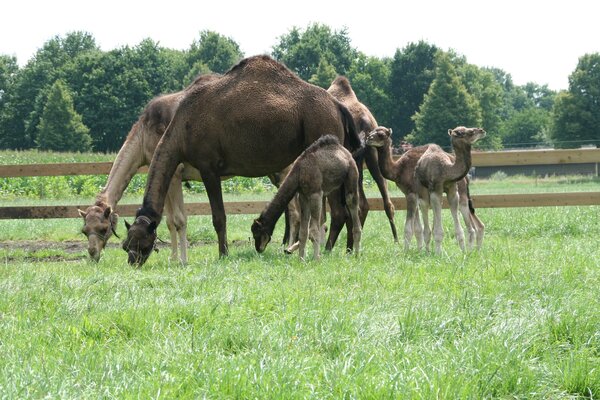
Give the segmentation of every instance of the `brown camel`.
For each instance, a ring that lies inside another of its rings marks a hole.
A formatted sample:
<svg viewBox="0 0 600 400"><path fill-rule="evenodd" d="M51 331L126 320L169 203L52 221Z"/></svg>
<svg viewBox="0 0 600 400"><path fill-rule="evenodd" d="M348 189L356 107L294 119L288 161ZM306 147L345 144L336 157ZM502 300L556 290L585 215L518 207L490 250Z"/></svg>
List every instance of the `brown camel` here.
<svg viewBox="0 0 600 400"><path fill-rule="evenodd" d="M447 132L451 138L452 147L454 152L454 159L436 144L430 144L417 163L415 174L417 184L427 190L427 195L423 196L419 195L419 204L424 222L425 236L425 242L429 242L430 235L428 219L428 210L430 205L434 214L433 231L436 253L440 255L443 236L443 231L441 215L442 207L442 194L446 189L449 205L454 222L456 238L461 249L465 249L463 233L458 222L458 199L457 182L463 179L467 174L472 165L471 158L471 145L487 134L482 128L468 128L460 126Z"/></svg>
<svg viewBox="0 0 600 400"><path fill-rule="evenodd" d="M254 56L241 61L221 77L202 85L193 85L188 88L171 122L158 145L150 166L143 204L136 214L136 220L129 228L123 247L130 263L141 265L146 261L154 246L157 226L161 219L168 185L179 164L186 161L198 170L205 185L211 207L213 224L218 236L220 256L227 255L226 219L220 182L220 176L242 176L253 177L264 176L282 170L296 159L302 151L321 136L331 134L339 138L348 149L360 148L360 142L351 116L346 107L323 89L303 81L286 67L267 56ZM341 200L335 206L336 210L342 207Z"/></svg>
<svg viewBox="0 0 600 400"><path fill-rule="evenodd" d="M359 172L351 153L341 145L337 137L331 135L327 135L320 138L306 149L297 159L273 199L253 223L251 229L255 242L256 249L259 253L264 251L271 238L276 222L294 197L298 194L300 209L300 220L298 250L300 258L304 260L306 243L309 236L309 222L310 224L310 238L313 243L313 258L318 260L320 252L320 245L322 241L321 216L325 211L322 207L322 199L335 189L342 188L347 206L352 219L353 250L358 255L361 235L361 225L359 216L358 203Z"/></svg>
<svg viewBox="0 0 600 400"><path fill-rule="evenodd" d="M430 145L414 147L405 152L398 160L394 161L392 155L392 130L384 127L378 127L367 135L366 145L377 149L381 172L386 179L392 180L405 195L407 203L407 210L404 231L404 250L408 251L413 234L416 237L418 248L423 249L423 228L419 219L418 202L419 195L417 192L418 186L415 180L415 169L418 161ZM466 227L469 234L469 242L471 245L476 234L479 247L483 238L484 226L476 215L470 197L467 177L457 181L460 207ZM422 187L420 197L427 197L427 191ZM448 155L453 158L453 155Z"/></svg>
<svg viewBox="0 0 600 400"><path fill-rule="evenodd" d="M367 107L359 101L347 78L343 76L338 76L331 84L327 91L344 104L349 110L353 117L355 125L363 141L367 134L378 126L377 121ZM378 160L378 155L376 150L369 147L366 151L363 158L366 163L368 169L377 185L382 197L384 209L388 219L391 228L394 241L398 242L396 227L394 221L394 207L389 195L386 180L382 174ZM364 196L362 185L358 187L361 193L360 199L361 221L364 224L369 208L365 194ZM362 161L358 168L362 172L363 165Z"/></svg>

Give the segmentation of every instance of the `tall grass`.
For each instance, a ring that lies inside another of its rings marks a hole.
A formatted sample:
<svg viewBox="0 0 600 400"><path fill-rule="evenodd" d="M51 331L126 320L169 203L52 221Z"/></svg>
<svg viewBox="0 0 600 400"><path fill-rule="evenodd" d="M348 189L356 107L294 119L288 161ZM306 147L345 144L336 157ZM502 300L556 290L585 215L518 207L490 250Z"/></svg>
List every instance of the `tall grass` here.
<svg viewBox="0 0 600 400"><path fill-rule="evenodd" d="M392 241L383 213L370 213L364 231L363 250L359 259L345 254L340 245L320 261L300 262L296 256L286 256L274 242L259 256L248 239L252 215L229 216L230 257L219 259L209 217L191 217L190 238L198 244L190 249L190 264L184 267L169 261L169 250L153 255L141 270L128 267L122 249L108 248L98 265L81 259L58 262L29 262L26 254L4 249L0 276L0 392L6 398L205 398L597 398L600 394L600 260L598 207L569 207L565 208L478 210L488 229L483 250L467 254L460 253L447 223L444 253L440 257L403 249ZM0 233L4 238L13 222L7 222Z"/></svg>

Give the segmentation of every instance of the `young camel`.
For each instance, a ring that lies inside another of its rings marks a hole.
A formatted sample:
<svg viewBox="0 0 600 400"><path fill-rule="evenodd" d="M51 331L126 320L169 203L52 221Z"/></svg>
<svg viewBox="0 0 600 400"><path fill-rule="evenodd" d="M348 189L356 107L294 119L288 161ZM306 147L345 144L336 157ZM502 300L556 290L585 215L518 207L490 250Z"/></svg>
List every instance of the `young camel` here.
<svg viewBox="0 0 600 400"><path fill-rule="evenodd" d="M276 222L285 210L289 202L297 193L300 205L300 221L298 249L300 258L305 259L305 247L310 232L310 238L313 243L313 259L318 259L320 255L320 245L322 241L321 220L323 197L342 186L346 204L351 215L352 223L353 248L355 255L359 253L361 233L361 226L359 217L358 196L359 175L357 167L351 153L342 146L337 137L330 135L325 135L312 144L297 158L273 199L253 223L251 229L255 242L256 249L259 253L264 251L271 238Z"/></svg>
<svg viewBox="0 0 600 400"><path fill-rule="evenodd" d="M425 230L425 241L429 242L430 235L428 219L428 210L431 205L434 214L433 229L436 254L440 254L443 235L443 231L441 215L442 211L442 193L446 191L451 212L454 222L455 234L461 249L465 249L463 233L458 222L458 195L457 182L463 179L467 174L472 165L471 158L471 145L487 134L482 128L468 128L460 126L447 131L451 138L452 147L454 152L454 159L436 144L430 144L417 163L415 174L419 196L419 204L423 218ZM421 196L422 188L426 189L426 194Z"/></svg>
<svg viewBox="0 0 600 400"><path fill-rule="evenodd" d="M404 194L407 202L407 210L404 231L404 248L406 252L409 248L412 236L416 237L418 248L423 249L423 228L419 218L417 184L415 180L415 169L418 161L430 145L425 145L412 148L406 152L395 162L392 156L392 130L381 126L370 132L367 136L365 144L377 149L380 168L385 178L393 181ZM479 247L482 241L485 227L476 215L470 197L467 176L457 183L460 209L465 223L469 238L469 243L471 247L476 238ZM422 188L420 196L425 197L428 193ZM429 243L427 240L427 248Z"/></svg>

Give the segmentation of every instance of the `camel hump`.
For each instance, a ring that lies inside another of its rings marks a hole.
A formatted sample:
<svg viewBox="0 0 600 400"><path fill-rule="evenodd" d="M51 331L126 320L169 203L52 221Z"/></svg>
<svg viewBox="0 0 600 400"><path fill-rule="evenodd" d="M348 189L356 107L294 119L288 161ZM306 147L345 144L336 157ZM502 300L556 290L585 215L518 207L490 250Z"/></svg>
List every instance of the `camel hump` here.
<svg viewBox="0 0 600 400"><path fill-rule="evenodd" d="M257 55L242 59L228 71L227 71L225 75L230 75L251 72L263 73L266 71L276 72L274 73L289 75L299 79L289 68L267 55Z"/></svg>

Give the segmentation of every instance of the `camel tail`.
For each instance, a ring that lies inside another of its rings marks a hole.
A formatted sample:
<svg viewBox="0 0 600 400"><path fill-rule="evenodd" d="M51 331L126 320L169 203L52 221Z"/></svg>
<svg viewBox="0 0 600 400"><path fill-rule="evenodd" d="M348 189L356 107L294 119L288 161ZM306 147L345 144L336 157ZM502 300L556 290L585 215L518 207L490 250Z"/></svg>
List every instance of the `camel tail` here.
<svg viewBox="0 0 600 400"><path fill-rule="evenodd" d="M468 206L471 214L475 215L475 208L474 208L472 199L470 193L470 181L467 176L466 179L466 187L468 202Z"/></svg>
<svg viewBox="0 0 600 400"><path fill-rule="evenodd" d="M340 111L342 115L342 119L344 127L344 146L351 151L355 151L361 147L361 141L352 116L350 112L347 107L340 102L336 100Z"/></svg>

